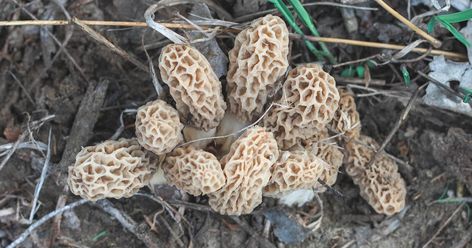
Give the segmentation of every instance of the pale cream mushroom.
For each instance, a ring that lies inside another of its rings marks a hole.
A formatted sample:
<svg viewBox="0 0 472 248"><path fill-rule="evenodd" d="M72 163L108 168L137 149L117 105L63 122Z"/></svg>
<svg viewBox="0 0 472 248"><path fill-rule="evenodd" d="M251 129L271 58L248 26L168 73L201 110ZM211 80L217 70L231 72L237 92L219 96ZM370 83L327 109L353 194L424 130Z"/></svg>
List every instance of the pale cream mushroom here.
<svg viewBox="0 0 472 248"><path fill-rule="evenodd" d="M352 178L354 183L360 187L360 195L373 207L376 212L381 214L392 215L402 210L405 205L406 191L406 186L404 180L398 172L398 167L396 163L384 153L380 154L371 167L367 167L375 152L379 146L373 139L367 136L361 135L358 139L353 139L346 144L346 149L349 155L346 167L346 172Z"/></svg>
<svg viewBox="0 0 472 248"><path fill-rule="evenodd" d="M221 167L221 165L217 158L211 153L189 146L185 148L178 148L168 154L164 163L163 164L163 172L169 183L190 194L196 196L212 193L220 189L225 183L225 176Z"/></svg>
<svg viewBox="0 0 472 248"><path fill-rule="evenodd" d="M231 145L230 152L221 159L221 162L226 179L225 185L219 190L213 193L209 194L209 204L214 210L221 214L233 215L250 214L262 201L262 192L264 187L268 184L271 174L270 169L276 161L279 155L277 144L272 134L263 128L258 126L254 126L248 130Z"/></svg>
<svg viewBox="0 0 472 248"><path fill-rule="evenodd" d="M196 49L188 45L174 44L170 44L163 48L159 60L159 68L162 79L169 87L170 93L176 103L176 107L180 114L181 120L187 124L184 133L186 141L189 141L214 136L216 132L216 128L225 114L226 106L222 93L222 85L205 57ZM210 142L202 142L198 144L201 148Z"/></svg>
<svg viewBox="0 0 472 248"><path fill-rule="evenodd" d="M264 196L279 197L285 194L298 189L309 189L321 186L318 181L322 176L324 171L329 165L320 158L314 155L311 151L303 150L297 150L293 151L286 151L282 152L278 160L273 166L271 170L271 178L268 184L264 189Z"/></svg>
<svg viewBox="0 0 472 248"><path fill-rule="evenodd" d="M290 71L288 77L283 86L282 98L278 101L279 105L273 108L264 118L264 127L273 132L280 146L284 149L288 149L302 141L318 135L333 118L338 107L339 95L335 83L334 78L322 70L321 66L314 64L301 65Z"/></svg>
<svg viewBox="0 0 472 248"><path fill-rule="evenodd" d="M121 139L117 141L109 140L94 146L84 147L76 156L75 165L69 166L68 183L69 187L72 193L88 200L95 201L106 198L117 198L130 197L149 182L154 169L150 165L149 160L145 152L139 144L136 139Z"/></svg>
<svg viewBox="0 0 472 248"><path fill-rule="evenodd" d="M353 138L358 138L360 135L361 126L359 114L356 108L356 104L353 95L348 91L343 89L339 89L340 96L339 105L334 117L330 124L334 131L341 133L344 133L345 140L349 140Z"/></svg>
<svg viewBox="0 0 472 248"><path fill-rule="evenodd" d="M236 37L234 46L229 53L229 67L227 77L227 89L229 109L217 131L217 136L233 134L249 124L255 119L259 118L262 114L268 99L275 94L276 90L280 87L280 80L286 72L288 67L289 33L286 25L282 19L276 16L271 15L267 15L252 22L249 27L240 32ZM225 139L220 139L216 141L221 147L222 154L228 152L231 144L238 137L234 135Z"/></svg>
<svg viewBox="0 0 472 248"><path fill-rule="evenodd" d="M137 112L135 125L137 140L147 150L151 151L157 155L161 155L169 152L177 146L183 139L182 133L183 125L180 121L178 113L172 106L161 100L156 100L147 103L146 105L140 107Z"/></svg>

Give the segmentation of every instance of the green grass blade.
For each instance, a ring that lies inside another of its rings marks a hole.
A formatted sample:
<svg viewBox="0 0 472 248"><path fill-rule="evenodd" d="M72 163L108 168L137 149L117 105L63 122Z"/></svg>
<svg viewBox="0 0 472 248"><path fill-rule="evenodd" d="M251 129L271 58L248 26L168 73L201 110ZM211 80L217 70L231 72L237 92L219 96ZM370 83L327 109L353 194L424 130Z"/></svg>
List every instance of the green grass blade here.
<svg viewBox="0 0 472 248"><path fill-rule="evenodd" d="M472 9L469 9L467 10L455 13L442 15L437 16L437 18L446 22L451 23L456 23L466 21L472 18Z"/></svg>
<svg viewBox="0 0 472 248"><path fill-rule="evenodd" d="M470 42L451 24L466 21L470 19L472 19L472 9L469 9L464 11L450 14L436 16L432 18L431 19L428 24L427 27L428 32L430 33L433 31L434 27L438 21L444 28L445 28L459 41L467 47L470 47Z"/></svg>
<svg viewBox="0 0 472 248"><path fill-rule="evenodd" d="M268 2L272 3L282 15L284 18L295 31L297 33L301 35L305 35L304 34L300 27L296 24L294 16L292 14L286 5L282 0L268 0ZM304 38L304 42L308 49L316 56L318 60L322 61L324 60L323 56L323 52L319 51L316 47L312 42L305 39Z"/></svg>
<svg viewBox="0 0 472 248"><path fill-rule="evenodd" d="M299 0L289 0L294 9L304 25L309 29L313 36L317 36L318 37L320 36L312 19L310 15L304 7ZM323 55L327 57L330 63L332 64L336 63L336 62L333 55L332 55L327 47L323 42L319 42L321 48L323 52Z"/></svg>

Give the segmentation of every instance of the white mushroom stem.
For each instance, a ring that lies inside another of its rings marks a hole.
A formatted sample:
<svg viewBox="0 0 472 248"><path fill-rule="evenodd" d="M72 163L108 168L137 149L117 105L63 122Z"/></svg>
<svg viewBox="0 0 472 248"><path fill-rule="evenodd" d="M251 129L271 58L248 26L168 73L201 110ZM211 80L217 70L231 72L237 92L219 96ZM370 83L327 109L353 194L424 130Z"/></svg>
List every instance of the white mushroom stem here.
<svg viewBox="0 0 472 248"><path fill-rule="evenodd" d="M279 203L286 205L291 207L295 205L299 207L303 206L305 204L310 201L315 197L315 193L313 189L298 189L296 190L295 190L285 194L279 198Z"/></svg>
<svg viewBox="0 0 472 248"><path fill-rule="evenodd" d="M153 175L149 183L151 189L153 185L169 184L164 174L164 172L160 166L158 166L156 171Z"/></svg>
<svg viewBox="0 0 472 248"><path fill-rule="evenodd" d="M214 140L211 138L216 136L216 128L211 129L207 131L193 127L187 126L183 128L183 133L185 141L185 142L190 144L195 148L199 149L203 149Z"/></svg>
<svg viewBox="0 0 472 248"><path fill-rule="evenodd" d="M229 152L231 145L242 133L241 131L245 128L251 124L251 123L243 121L233 114L229 112L226 112L224 117L221 121L217 129L216 134L219 138L215 140L216 143L219 147L220 153L225 154Z"/></svg>

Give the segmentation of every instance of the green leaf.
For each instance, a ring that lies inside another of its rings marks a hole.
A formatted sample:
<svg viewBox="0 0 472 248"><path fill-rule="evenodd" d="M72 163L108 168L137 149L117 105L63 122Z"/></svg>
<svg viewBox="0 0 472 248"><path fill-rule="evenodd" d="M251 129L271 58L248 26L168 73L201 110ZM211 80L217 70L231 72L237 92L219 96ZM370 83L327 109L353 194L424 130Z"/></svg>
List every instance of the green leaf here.
<svg viewBox="0 0 472 248"><path fill-rule="evenodd" d="M460 87L459 89L464 95L463 102L465 103L469 103L472 97L472 89L467 88L463 87Z"/></svg>
<svg viewBox="0 0 472 248"><path fill-rule="evenodd" d="M358 65L356 68L356 72L358 77L361 78L363 78L365 73L365 69L363 65Z"/></svg>
<svg viewBox="0 0 472 248"><path fill-rule="evenodd" d="M432 18L431 19L428 23L427 28L427 30L430 34L433 30L437 22L438 22L452 34L453 34L455 38L467 47L471 45L469 41L451 24L466 21L472 18L472 9L469 9L464 11L455 13L436 16Z"/></svg>
<svg viewBox="0 0 472 248"><path fill-rule="evenodd" d="M401 65L403 66L400 66L400 69L402 74L403 80L406 86L410 86L411 84L411 80L410 75L405 65Z"/></svg>
<svg viewBox="0 0 472 248"><path fill-rule="evenodd" d="M353 66L349 66L349 67L343 70L343 72L342 70L340 74L342 77L351 78L354 76L355 71L353 70Z"/></svg>

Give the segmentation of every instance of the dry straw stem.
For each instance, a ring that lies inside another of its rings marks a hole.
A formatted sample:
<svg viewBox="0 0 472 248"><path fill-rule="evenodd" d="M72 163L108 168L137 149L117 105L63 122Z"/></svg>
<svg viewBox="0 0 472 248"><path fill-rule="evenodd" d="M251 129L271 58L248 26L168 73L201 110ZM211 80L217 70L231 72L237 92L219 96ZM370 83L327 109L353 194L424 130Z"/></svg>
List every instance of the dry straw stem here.
<svg viewBox="0 0 472 248"><path fill-rule="evenodd" d="M430 42L433 46L437 48L441 46L441 41L438 40L431 36L421 29L412 23L407 19L401 15L382 0L375 0L376 2L392 15L411 29L419 35Z"/></svg>
<svg viewBox="0 0 472 248"><path fill-rule="evenodd" d="M407 46L402 45L354 40L338 38L325 37L303 36L293 33L289 35L291 39L306 39L311 41L359 46L384 49L401 50ZM0 26L18 26L33 25L38 26L47 25L60 26L73 24L66 20L23 20L21 21L0 21ZM147 27L147 23L143 22L111 21L83 20L78 20L83 24L90 26L111 26L134 27ZM463 60L464 61L468 59L465 54L450 52L442 50L431 50L430 55L442 55L450 59ZM195 29L195 27L190 24L172 23L158 23L170 29ZM429 50L425 48L413 48L411 51L423 54L429 52ZM223 31L237 33L239 30L232 28L224 28ZM201 26L203 30L208 29L212 26Z"/></svg>

